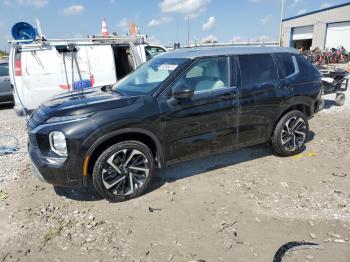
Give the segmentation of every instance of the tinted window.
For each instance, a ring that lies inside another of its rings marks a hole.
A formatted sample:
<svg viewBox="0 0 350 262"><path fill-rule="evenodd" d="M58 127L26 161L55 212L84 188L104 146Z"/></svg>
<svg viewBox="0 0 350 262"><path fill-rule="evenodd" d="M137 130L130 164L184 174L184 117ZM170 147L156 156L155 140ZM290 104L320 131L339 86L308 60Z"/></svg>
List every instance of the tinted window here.
<svg viewBox="0 0 350 262"><path fill-rule="evenodd" d="M296 58L297 58L297 62L299 66L299 69L303 75L316 76L319 74L316 68L301 55L297 55Z"/></svg>
<svg viewBox="0 0 350 262"><path fill-rule="evenodd" d="M9 71L8 64L0 64L0 76L9 76Z"/></svg>
<svg viewBox="0 0 350 262"><path fill-rule="evenodd" d="M278 79L278 76L275 64L271 55L267 54L258 54L254 55L243 55L239 56L239 60L241 72L242 81L244 85L249 85L262 83Z"/></svg>
<svg viewBox="0 0 350 262"><path fill-rule="evenodd" d="M292 55L291 55L287 53L279 53L275 56L279 59L280 65L280 69L283 76L286 77L291 75L295 73L295 69L293 60Z"/></svg>
<svg viewBox="0 0 350 262"><path fill-rule="evenodd" d="M210 58L202 59L197 62L193 65L179 78L175 84L172 89L176 88L179 86L189 86L195 89L195 93L204 91L215 90L229 86L228 61L226 57L221 57L219 58Z"/></svg>

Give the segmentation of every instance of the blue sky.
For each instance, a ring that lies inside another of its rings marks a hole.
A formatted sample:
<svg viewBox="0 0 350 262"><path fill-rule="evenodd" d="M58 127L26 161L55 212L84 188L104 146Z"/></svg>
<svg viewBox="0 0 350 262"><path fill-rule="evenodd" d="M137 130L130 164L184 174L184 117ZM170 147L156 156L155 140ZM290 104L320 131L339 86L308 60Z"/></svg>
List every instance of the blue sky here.
<svg viewBox="0 0 350 262"><path fill-rule="evenodd" d="M35 25L35 18L40 18L43 32L48 38L79 37L101 33L101 19L105 16L109 32L125 33L128 28L131 19L135 20L142 33L147 34L151 40L171 45L176 41L187 42L187 17L190 16L191 40L201 41L208 38L212 38L224 42L235 40L260 39L265 36L269 39L277 39L279 28L280 6L281 0L59 0L0 0L0 49L8 49L7 39L11 38L10 32L12 25L19 21L24 21ZM288 17L326 7L348 2L343 0L285 0L285 17Z"/></svg>

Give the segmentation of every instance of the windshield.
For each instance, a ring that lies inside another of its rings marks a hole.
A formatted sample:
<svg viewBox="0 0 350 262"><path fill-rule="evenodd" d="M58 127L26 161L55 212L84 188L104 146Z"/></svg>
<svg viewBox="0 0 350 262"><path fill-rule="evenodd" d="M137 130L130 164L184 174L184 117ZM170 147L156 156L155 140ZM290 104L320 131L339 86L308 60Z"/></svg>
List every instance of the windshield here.
<svg viewBox="0 0 350 262"><path fill-rule="evenodd" d="M177 67L184 63L188 59L178 58L155 58L142 65L136 70L118 82L113 86L112 90L116 91L124 95L141 95L153 92Z"/></svg>

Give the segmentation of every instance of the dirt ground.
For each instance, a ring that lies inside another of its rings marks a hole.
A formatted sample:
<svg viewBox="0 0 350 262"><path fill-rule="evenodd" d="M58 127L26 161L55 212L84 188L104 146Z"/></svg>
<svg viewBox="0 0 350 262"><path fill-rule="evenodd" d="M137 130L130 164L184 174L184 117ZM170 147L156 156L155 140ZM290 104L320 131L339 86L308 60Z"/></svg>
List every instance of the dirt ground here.
<svg viewBox="0 0 350 262"><path fill-rule="evenodd" d="M150 192L134 200L112 204L94 195L74 189L55 188L39 181L31 176L29 161L26 151L26 138L24 120L16 115L10 107L0 109L1 135L11 134L19 138L21 147L19 153L0 157L0 261L193 261L197 260L214 261L272 261L277 249L288 241L306 241L320 244L319 248L296 250L287 254L283 261L288 262L297 261L346 262L350 260L350 103L348 99L343 107L335 107L331 97L327 97L325 109L310 120L311 136L304 153L296 157L284 158L274 156L267 145L262 145L188 162L171 167L158 173ZM157 209L150 212L150 207Z"/></svg>

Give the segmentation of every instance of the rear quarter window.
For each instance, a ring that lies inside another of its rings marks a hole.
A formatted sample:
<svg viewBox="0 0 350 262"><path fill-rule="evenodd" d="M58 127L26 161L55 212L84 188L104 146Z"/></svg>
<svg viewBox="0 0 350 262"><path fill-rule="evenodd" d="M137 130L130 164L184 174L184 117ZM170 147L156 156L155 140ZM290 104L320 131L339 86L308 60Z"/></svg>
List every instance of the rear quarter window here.
<svg viewBox="0 0 350 262"><path fill-rule="evenodd" d="M255 54L253 55L243 55L239 56L239 61L241 73L242 84L247 85L259 84L279 79L276 66L274 60L270 54Z"/></svg>
<svg viewBox="0 0 350 262"><path fill-rule="evenodd" d="M277 53L275 55L278 60L281 74L282 77L287 77L293 75L296 71L296 69L294 65L293 57L291 54L287 53Z"/></svg>
<svg viewBox="0 0 350 262"><path fill-rule="evenodd" d="M296 57L300 72L303 76L308 76L308 78L312 78L319 77L319 73L317 69L301 55L296 55Z"/></svg>

